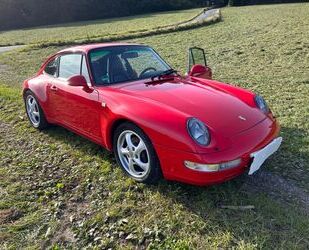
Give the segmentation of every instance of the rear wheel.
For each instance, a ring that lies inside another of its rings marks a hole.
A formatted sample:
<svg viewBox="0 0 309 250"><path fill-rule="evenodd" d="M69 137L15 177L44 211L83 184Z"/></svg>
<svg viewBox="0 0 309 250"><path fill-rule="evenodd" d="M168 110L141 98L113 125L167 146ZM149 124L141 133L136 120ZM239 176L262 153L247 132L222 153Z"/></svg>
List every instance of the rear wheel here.
<svg viewBox="0 0 309 250"><path fill-rule="evenodd" d="M27 116L32 126L38 129L43 129L49 126L49 125L46 119L43 111L39 104L39 103L34 95L31 91L27 91L24 96L24 99Z"/></svg>
<svg viewBox="0 0 309 250"><path fill-rule="evenodd" d="M157 157L157 156L150 140L144 132L140 128L135 125L131 123L124 123L119 126L115 131L113 141L113 150L115 154L117 162L122 168L125 173L135 180L139 182L148 183L155 183L160 179L161 175L161 171Z"/></svg>

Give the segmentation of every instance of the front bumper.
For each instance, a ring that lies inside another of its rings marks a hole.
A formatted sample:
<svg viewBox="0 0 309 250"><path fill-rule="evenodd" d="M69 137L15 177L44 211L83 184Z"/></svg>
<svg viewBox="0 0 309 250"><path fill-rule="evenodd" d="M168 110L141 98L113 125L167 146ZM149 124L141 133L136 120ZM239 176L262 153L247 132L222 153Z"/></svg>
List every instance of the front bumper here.
<svg viewBox="0 0 309 250"><path fill-rule="evenodd" d="M278 123L269 119L265 119L265 120L248 130L232 138L233 144L228 150L213 153L203 154L199 154L171 149L167 147L159 145L154 145L157 153L159 157L162 170L165 179L178 181L195 185L210 185L224 182L244 173L252 161L251 154L263 148L271 142L278 136L280 128ZM232 161L236 159L241 159L241 162L239 166L233 168L212 172L202 172L193 170L186 167L185 168L184 161L188 161L200 163L212 164Z"/></svg>

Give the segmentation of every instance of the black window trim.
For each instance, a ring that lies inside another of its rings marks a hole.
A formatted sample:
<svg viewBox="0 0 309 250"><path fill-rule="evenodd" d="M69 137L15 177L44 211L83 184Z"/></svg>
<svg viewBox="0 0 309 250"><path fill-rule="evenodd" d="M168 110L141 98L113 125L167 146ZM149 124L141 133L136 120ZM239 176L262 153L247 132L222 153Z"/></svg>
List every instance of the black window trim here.
<svg viewBox="0 0 309 250"><path fill-rule="evenodd" d="M87 56L86 53L82 53L82 57L80 69L80 75L82 75L83 63L85 59L87 71L88 73L88 77L90 81L89 84L90 82L91 86L93 86L91 78L88 64L87 60Z"/></svg>

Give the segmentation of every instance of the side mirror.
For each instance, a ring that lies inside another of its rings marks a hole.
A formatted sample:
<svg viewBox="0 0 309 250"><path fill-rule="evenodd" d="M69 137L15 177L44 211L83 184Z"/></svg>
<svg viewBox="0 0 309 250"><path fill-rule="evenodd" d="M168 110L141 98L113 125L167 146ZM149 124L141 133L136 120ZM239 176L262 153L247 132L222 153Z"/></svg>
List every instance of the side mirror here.
<svg viewBox="0 0 309 250"><path fill-rule="evenodd" d="M67 80L69 85L72 86L81 86L88 89L89 87L86 80L84 76L80 75L75 75L71 77Z"/></svg>
<svg viewBox="0 0 309 250"><path fill-rule="evenodd" d="M206 66L204 66L200 64L196 64L195 66L194 64L188 74L190 76L202 78L209 79L213 78L212 77L212 72L210 68Z"/></svg>

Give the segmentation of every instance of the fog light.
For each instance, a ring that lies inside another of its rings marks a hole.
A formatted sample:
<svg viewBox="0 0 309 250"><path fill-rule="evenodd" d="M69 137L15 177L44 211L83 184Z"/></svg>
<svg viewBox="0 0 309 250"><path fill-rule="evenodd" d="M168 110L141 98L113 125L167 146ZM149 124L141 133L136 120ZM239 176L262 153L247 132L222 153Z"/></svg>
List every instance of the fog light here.
<svg viewBox="0 0 309 250"><path fill-rule="evenodd" d="M217 164L202 164L189 161L184 161L184 165L188 168L196 171L207 172L215 172L221 170L223 170L236 167L240 165L241 161L241 159L237 159L235 160L223 163Z"/></svg>

